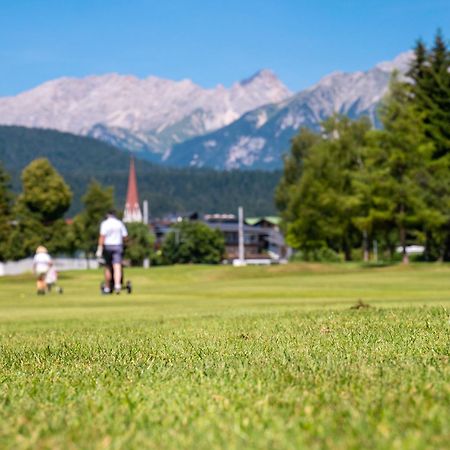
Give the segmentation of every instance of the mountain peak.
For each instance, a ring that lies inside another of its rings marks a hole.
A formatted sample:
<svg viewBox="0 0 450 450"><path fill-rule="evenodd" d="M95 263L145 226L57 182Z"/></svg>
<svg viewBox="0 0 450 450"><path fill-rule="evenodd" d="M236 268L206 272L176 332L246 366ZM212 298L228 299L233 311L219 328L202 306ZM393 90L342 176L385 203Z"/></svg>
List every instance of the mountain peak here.
<svg viewBox="0 0 450 450"><path fill-rule="evenodd" d="M412 50L401 53L392 60L390 61L384 61L376 65L375 67L380 70L387 72L391 72L396 69L403 73L407 71L412 59L414 58L414 52Z"/></svg>
<svg viewBox="0 0 450 450"><path fill-rule="evenodd" d="M355 72L332 72L314 85L294 95L271 70L261 69L250 77L227 87L222 85L205 89L188 79L174 81L152 76L143 79L125 75L109 74L88 77L80 79L65 78L49 82L19 96L0 99L0 123L55 129L96 137L126 150L139 151L142 157L167 164L181 163L219 167L280 167L282 162L281 153L289 148L291 139L302 125L319 131L321 121L337 112L355 118L366 114L377 124L377 105L387 90L391 71L396 68L404 73L414 55L406 51L389 62L383 62L368 70Z"/></svg>
<svg viewBox="0 0 450 450"><path fill-rule="evenodd" d="M280 81L276 75L272 70L268 69L261 69L251 76L241 81L240 84L243 86L253 83L255 81L261 80L280 83Z"/></svg>

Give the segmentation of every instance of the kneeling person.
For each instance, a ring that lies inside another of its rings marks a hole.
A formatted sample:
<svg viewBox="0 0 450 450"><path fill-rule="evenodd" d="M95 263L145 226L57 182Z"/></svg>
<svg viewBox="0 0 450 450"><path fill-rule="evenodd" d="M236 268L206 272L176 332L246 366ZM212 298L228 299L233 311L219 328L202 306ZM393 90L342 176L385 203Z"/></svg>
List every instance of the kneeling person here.
<svg viewBox="0 0 450 450"><path fill-rule="evenodd" d="M125 225L116 216L114 211L110 211L105 220L101 223L96 256L99 258L104 257L105 261L105 284L104 293L110 293L111 280L114 282L114 290L117 294L120 293L122 284L122 261L124 248L123 244L128 235Z"/></svg>

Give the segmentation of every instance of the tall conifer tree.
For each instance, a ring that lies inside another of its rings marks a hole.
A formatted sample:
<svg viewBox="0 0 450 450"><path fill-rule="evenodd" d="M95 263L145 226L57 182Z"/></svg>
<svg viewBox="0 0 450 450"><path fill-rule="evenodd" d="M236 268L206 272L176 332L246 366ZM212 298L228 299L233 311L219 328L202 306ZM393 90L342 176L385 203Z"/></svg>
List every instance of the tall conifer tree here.
<svg viewBox="0 0 450 450"><path fill-rule="evenodd" d="M366 162L368 169L367 184L371 186L371 203L367 219L373 229L395 227L398 232L398 239L403 251L403 262L408 263L408 256L406 250L408 238L417 237L424 219L430 212L426 200L425 192L421 181L427 178L427 165L432 156L433 146L426 138L422 118L411 99L410 86L401 82L394 76L391 82L389 94L385 100L380 113L384 129L375 131L371 134L371 145Z"/></svg>
<svg viewBox="0 0 450 450"><path fill-rule="evenodd" d="M429 214L424 218L424 223L426 238L427 259L436 258L450 260L450 124L450 52L442 33L438 31L431 49L429 51L420 40L415 47L415 58L408 73L413 82L411 86L413 101L422 116L427 138L434 146L433 158L427 164L428 174L424 188L426 192L427 202L430 208Z"/></svg>

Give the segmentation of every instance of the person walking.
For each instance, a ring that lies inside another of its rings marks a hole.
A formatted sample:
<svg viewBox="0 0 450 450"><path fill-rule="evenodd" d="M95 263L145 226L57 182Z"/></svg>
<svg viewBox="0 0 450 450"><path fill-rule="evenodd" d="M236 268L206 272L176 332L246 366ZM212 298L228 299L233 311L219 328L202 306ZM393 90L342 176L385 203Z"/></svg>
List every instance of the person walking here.
<svg viewBox="0 0 450 450"><path fill-rule="evenodd" d="M124 243L129 235L123 222L116 217L116 212L112 210L108 212L105 220L101 222L96 255L99 259L103 257L105 261L105 286L103 292L106 294L111 292L112 286L116 294L121 293L122 281L122 263L124 248Z"/></svg>
<svg viewBox="0 0 450 450"><path fill-rule="evenodd" d="M37 286L37 295L43 295L47 292L46 276L49 270L53 264L52 260L46 248L42 245L37 247L35 255L33 259L33 271L37 277L36 288Z"/></svg>

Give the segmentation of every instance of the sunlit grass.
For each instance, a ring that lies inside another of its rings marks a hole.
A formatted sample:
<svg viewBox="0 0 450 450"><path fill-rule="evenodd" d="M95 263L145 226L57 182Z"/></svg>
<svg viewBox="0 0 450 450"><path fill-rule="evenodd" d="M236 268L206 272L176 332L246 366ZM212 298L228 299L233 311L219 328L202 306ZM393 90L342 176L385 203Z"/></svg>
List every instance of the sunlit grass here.
<svg viewBox="0 0 450 450"><path fill-rule="evenodd" d="M64 295L35 296L33 278L27 276L0 279L0 448L325 448L447 448L450 435L450 396L449 341L450 267L442 265L414 265L410 267L365 268L354 265L290 265L286 266L236 268L195 266L129 270L126 276L134 282L135 291L132 295L99 296L100 271L63 273ZM371 307L351 309L360 300Z"/></svg>

